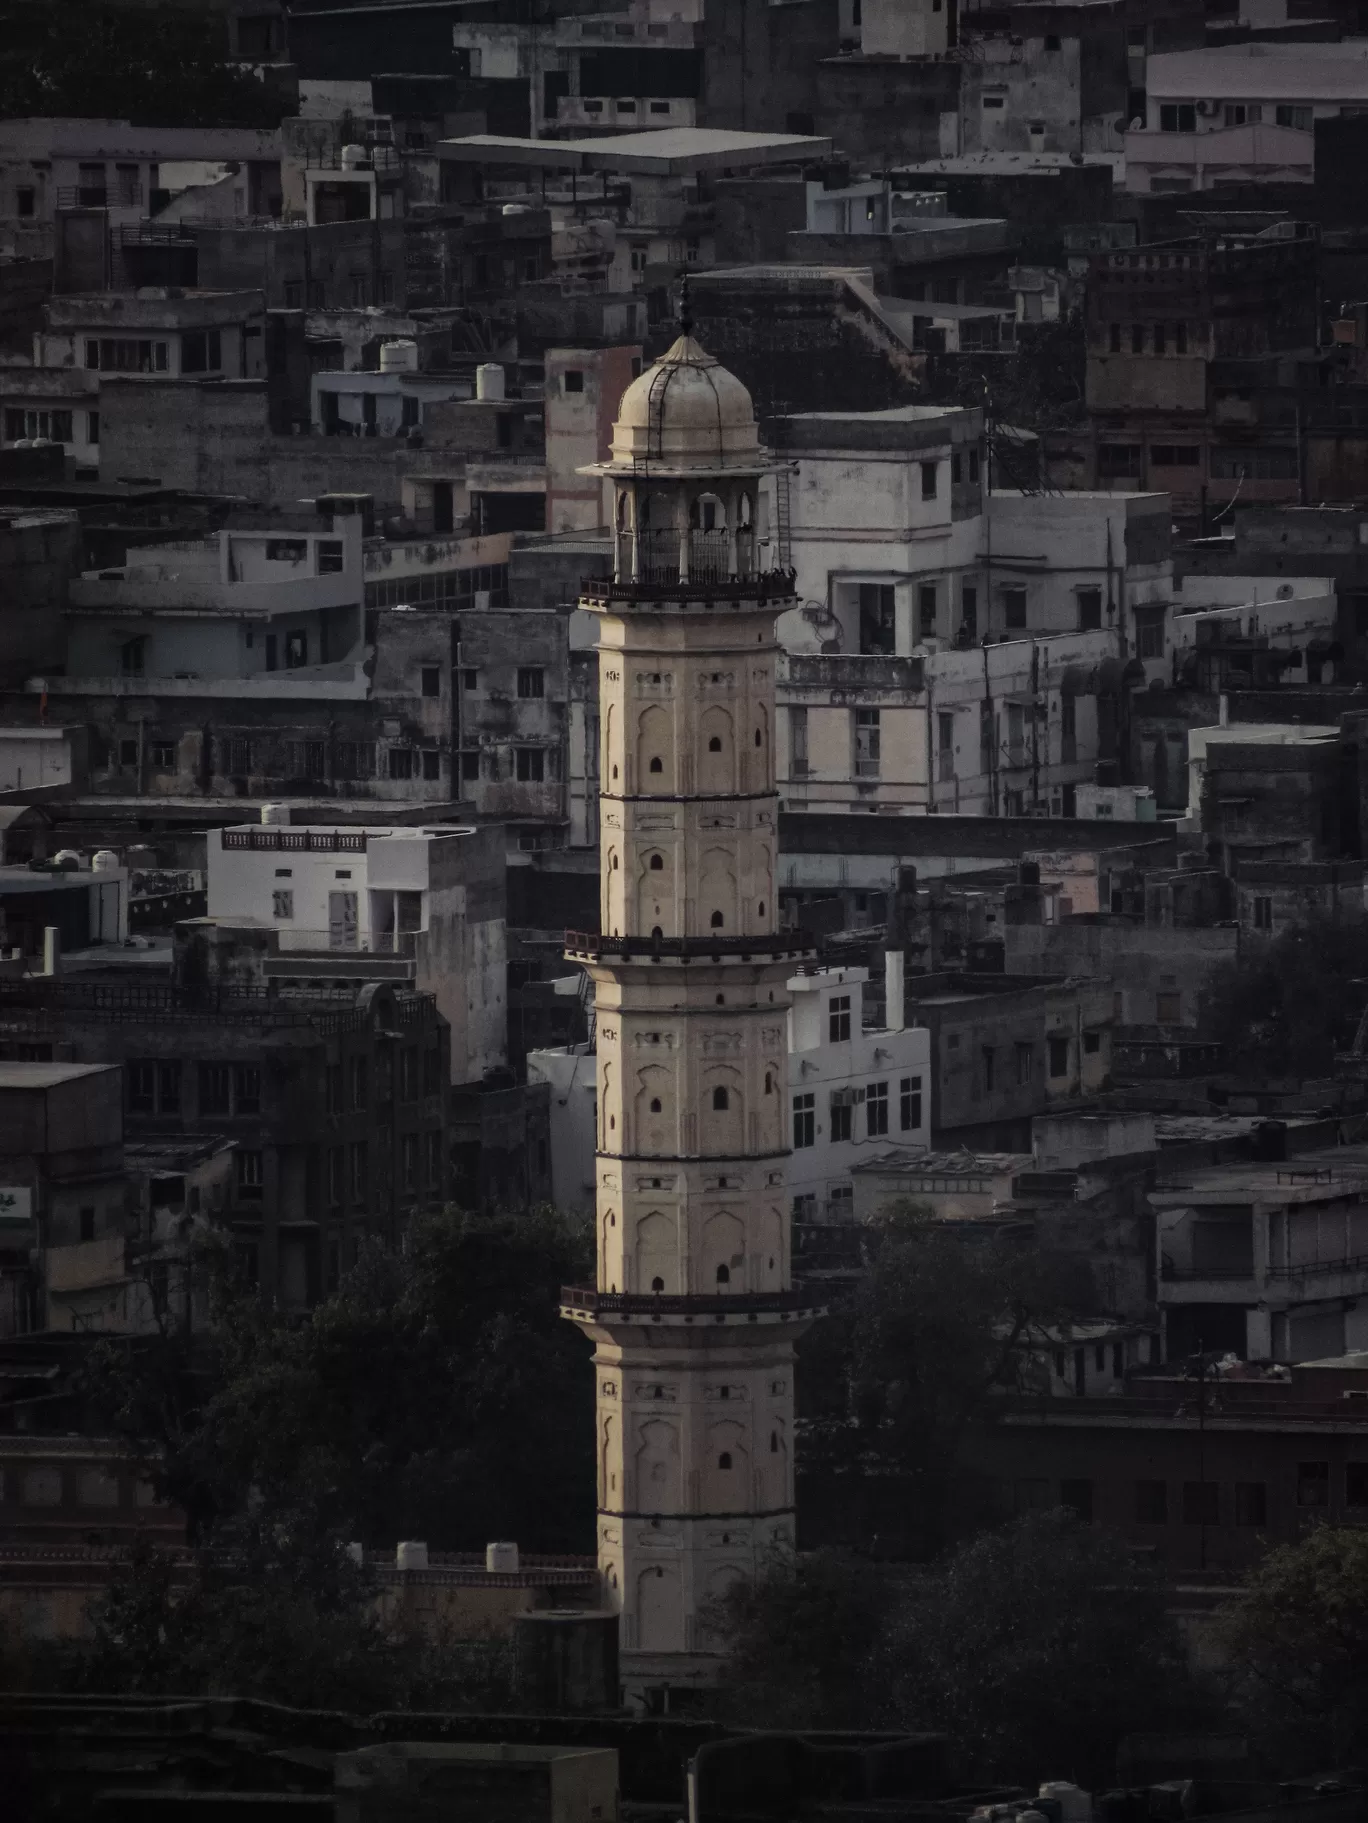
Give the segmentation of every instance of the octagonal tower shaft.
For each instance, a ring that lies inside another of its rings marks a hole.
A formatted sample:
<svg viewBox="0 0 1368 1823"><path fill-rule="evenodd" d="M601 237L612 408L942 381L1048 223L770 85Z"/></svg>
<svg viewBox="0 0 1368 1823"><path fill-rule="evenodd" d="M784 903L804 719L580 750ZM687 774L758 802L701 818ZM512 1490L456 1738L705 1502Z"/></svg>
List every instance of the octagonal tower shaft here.
<svg viewBox="0 0 1368 1823"><path fill-rule="evenodd" d="M599 1565L620 1613L627 1680L681 1682L709 1673L708 1605L793 1539L793 1343L811 1313L793 1291L786 1191L786 978L812 953L803 940L776 929L775 616L794 600L790 573L766 568L759 482L767 468L745 389L685 336L623 396L610 462L597 469L613 483L614 579L587 583L580 604L600 616L601 935L569 935L566 953L587 966L595 984L598 1058L596 1287L566 1293L565 1313L586 1326L596 1345Z"/></svg>

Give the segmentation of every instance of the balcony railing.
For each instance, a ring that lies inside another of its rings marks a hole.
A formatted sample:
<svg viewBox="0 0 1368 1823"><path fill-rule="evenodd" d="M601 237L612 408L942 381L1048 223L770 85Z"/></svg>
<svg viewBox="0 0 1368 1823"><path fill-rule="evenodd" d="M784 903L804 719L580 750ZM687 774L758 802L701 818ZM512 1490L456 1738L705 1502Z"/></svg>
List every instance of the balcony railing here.
<svg viewBox="0 0 1368 1823"><path fill-rule="evenodd" d="M661 1316L747 1316L763 1314L786 1316L802 1313L818 1314L820 1302L805 1290L761 1293L737 1293L733 1295L600 1292L594 1288L562 1286L560 1305L591 1314Z"/></svg>
<svg viewBox="0 0 1368 1823"><path fill-rule="evenodd" d="M418 931L380 931L340 933L333 929L281 928L279 948L282 956L306 953L356 957L377 956L412 958L415 954Z"/></svg>
<svg viewBox="0 0 1368 1823"><path fill-rule="evenodd" d="M659 960L674 959L703 961L731 956L794 960L815 955L817 948L816 938L806 931L782 931L766 935L740 936L657 937L648 935L608 936L570 930L565 933L565 952L587 956L610 956L625 959Z"/></svg>
<svg viewBox="0 0 1368 1823"><path fill-rule="evenodd" d="M1299 1282L1319 1275L1368 1273L1368 1255L1355 1255L1331 1259L1268 1267L1267 1277Z"/></svg>
<svg viewBox="0 0 1368 1823"><path fill-rule="evenodd" d="M632 580L629 574L621 577L591 576L582 579L580 593L583 600L606 605L634 602L640 604L702 596L711 600L754 601L762 605L793 600L795 594L793 570L784 568L705 581L694 577L682 578L677 563L671 568L648 580Z"/></svg>
<svg viewBox="0 0 1368 1823"><path fill-rule="evenodd" d="M222 830L222 845L223 849L334 853L365 853L367 848L367 832L363 830L322 830L276 826Z"/></svg>

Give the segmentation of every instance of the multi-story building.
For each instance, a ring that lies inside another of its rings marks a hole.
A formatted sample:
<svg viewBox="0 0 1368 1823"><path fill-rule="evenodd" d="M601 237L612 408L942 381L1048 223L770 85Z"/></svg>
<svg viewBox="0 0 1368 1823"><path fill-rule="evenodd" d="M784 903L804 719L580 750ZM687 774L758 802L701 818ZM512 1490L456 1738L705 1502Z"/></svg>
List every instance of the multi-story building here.
<svg viewBox="0 0 1368 1823"><path fill-rule="evenodd" d="M605 474L613 486L614 576L586 586L582 604L600 616L602 935L572 935L567 954L585 965L596 989L598 1074L597 1284L564 1292L564 1314L585 1325L596 1346L599 1560L610 1599L621 1611L625 1680L637 1690L685 1685L711 1674L706 1604L793 1540L793 1341L805 1325L805 1300L793 1291L786 1201L785 984L807 945L779 934L775 896L774 613L791 599L791 575L766 568L757 535L759 483L767 468L747 391L691 338L685 313L680 339L623 397Z"/></svg>
<svg viewBox="0 0 1368 1823"><path fill-rule="evenodd" d="M263 942L252 947L238 931L207 924L186 925L176 981L30 978L0 981L0 1042L42 1063L64 1054L72 1063L122 1065L125 1134L136 1141L208 1136L235 1141L232 1184L219 1220L232 1236L244 1277L287 1305L301 1308L335 1285L367 1236L396 1246L412 1210L446 1200L450 1178L447 1109L450 1079L447 1027L430 995L372 981L329 991L266 983Z"/></svg>
<svg viewBox="0 0 1368 1823"><path fill-rule="evenodd" d="M865 1027L863 1002L868 970L837 967L800 975L789 980L788 1084L792 1125L788 1185L793 1222L807 1225L836 1223L853 1219L853 1169L871 1150L892 1143L911 1148L929 1146L932 1125L930 1032L917 1026Z"/></svg>
<svg viewBox="0 0 1368 1823"><path fill-rule="evenodd" d="M1159 1306L1167 1360L1180 1360L1199 1350L1231 1352L1246 1360L1302 1361L1360 1348L1368 1335L1360 1303L1368 1289L1368 1160L1362 1147L1352 1146L1327 1153L1217 1165L1161 1180L1148 1198L1155 1215Z"/></svg>
<svg viewBox="0 0 1368 1823"><path fill-rule="evenodd" d="M1131 664L1163 658L1172 582L1167 497L990 492L981 412L976 409L910 406L883 412L798 414L776 422L777 441L794 456L794 477L782 477L774 520L789 530L801 607L784 615L779 630L787 651L780 675L781 777L787 809L847 807L1001 814L1071 814L1073 789L1096 779L1098 762L1118 760Z"/></svg>
<svg viewBox="0 0 1368 1823"><path fill-rule="evenodd" d="M1113 991L1109 982L947 973L905 977L905 1020L929 1030L932 1146L961 1145L980 1150L1029 1144L1031 1118L1096 1093L1108 1084L1114 1010Z"/></svg>
<svg viewBox="0 0 1368 1823"><path fill-rule="evenodd" d="M1299 500L1302 468L1295 405L1297 355L1312 357L1319 343L1318 245L1313 229L1283 221L1256 234L1223 233L1095 254L1090 261L1086 309L1087 342L1086 403L1090 421L1091 469L1097 486L1128 491L1158 487L1171 492L1177 510L1195 516L1204 498L1214 507L1238 495L1247 503Z"/></svg>
<svg viewBox="0 0 1368 1823"><path fill-rule="evenodd" d="M268 820L269 811L260 822L210 830L207 836L207 916L225 927L272 932L277 942L264 965L268 980L299 985L343 979L411 984L432 997L446 1025L451 1082L474 1083L503 1065L506 1056L504 873L504 841L497 827L320 826Z"/></svg>

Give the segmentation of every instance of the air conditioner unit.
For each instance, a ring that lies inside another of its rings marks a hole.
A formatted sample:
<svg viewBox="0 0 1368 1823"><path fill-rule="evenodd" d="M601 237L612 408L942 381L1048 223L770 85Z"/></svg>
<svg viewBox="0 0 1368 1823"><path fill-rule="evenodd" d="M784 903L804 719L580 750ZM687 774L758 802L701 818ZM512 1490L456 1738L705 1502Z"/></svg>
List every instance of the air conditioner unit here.
<svg viewBox="0 0 1368 1823"><path fill-rule="evenodd" d="M1203 117L1212 117L1220 112L1222 104L1215 100L1199 100L1196 105L1196 112Z"/></svg>

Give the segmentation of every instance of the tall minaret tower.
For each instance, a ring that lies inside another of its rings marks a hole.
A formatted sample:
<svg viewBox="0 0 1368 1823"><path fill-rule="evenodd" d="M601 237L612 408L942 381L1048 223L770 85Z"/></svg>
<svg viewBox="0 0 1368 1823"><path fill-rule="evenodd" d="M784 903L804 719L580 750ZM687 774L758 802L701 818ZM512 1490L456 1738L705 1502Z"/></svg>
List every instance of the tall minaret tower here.
<svg viewBox="0 0 1368 1823"><path fill-rule="evenodd" d="M787 1198L786 977L812 952L795 934L776 934L775 616L794 602L792 573L769 562L759 483L769 470L746 389L693 340L685 303L679 340L624 393L608 462L593 470L612 482L614 578L586 583L580 605L599 616L601 755L601 936L569 935L567 956L586 965L597 989L597 1288L565 1294L564 1314L584 1325L596 1344L599 1562L620 1613L624 1682L635 1689L705 1680L714 1665L705 1623L708 1604L794 1538L793 1429L794 1341L813 1313L792 1288Z"/></svg>

